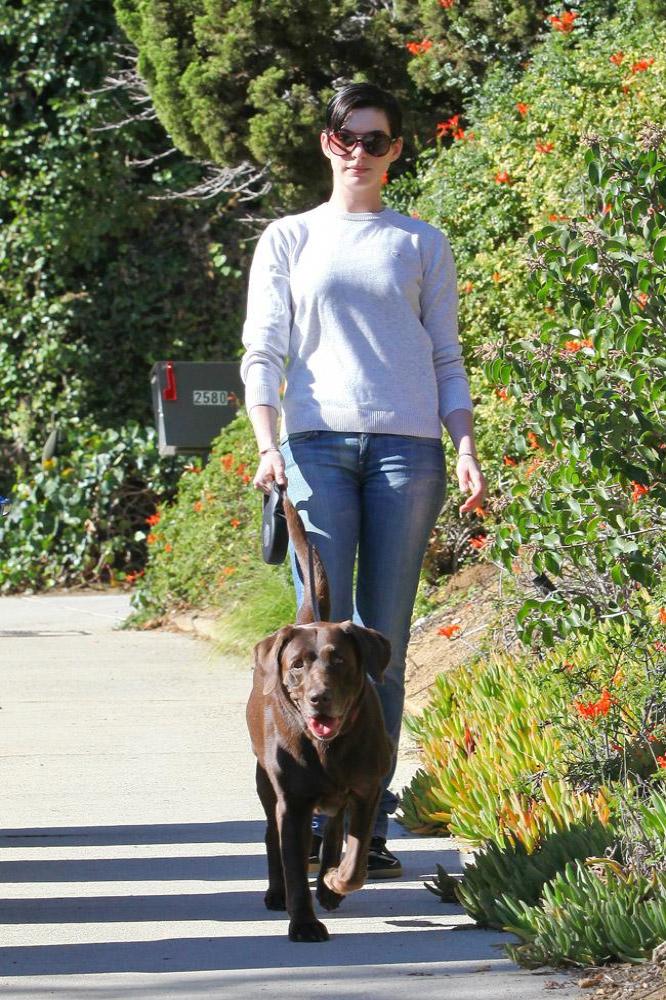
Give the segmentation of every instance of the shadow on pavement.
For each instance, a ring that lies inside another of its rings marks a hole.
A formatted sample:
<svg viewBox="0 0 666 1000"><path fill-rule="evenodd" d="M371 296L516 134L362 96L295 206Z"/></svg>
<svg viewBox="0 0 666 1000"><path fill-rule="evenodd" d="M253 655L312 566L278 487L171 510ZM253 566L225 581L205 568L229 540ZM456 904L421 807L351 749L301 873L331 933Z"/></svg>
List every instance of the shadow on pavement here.
<svg viewBox="0 0 666 1000"><path fill-rule="evenodd" d="M81 827L29 828L0 830L0 847L87 846L187 843L263 843L265 825L263 821L250 820L246 821L228 821L217 823L154 824Z"/></svg>

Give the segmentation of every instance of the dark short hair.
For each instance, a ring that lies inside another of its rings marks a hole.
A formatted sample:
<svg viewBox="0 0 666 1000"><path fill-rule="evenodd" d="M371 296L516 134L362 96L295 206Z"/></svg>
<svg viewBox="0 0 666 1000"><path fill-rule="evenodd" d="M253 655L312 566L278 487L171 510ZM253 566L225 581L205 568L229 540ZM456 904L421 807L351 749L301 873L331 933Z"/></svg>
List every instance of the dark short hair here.
<svg viewBox="0 0 666 1000"><path fill-rule="evenodd" d="M341 129L350 113L357 108L372 107L384 112L388 120L392 138L397 138L402 135L402 113L397 99L390 93L370 83L357 83L345 86L336 92L329 101L326 110L326 130L336 131Z"/></svg>

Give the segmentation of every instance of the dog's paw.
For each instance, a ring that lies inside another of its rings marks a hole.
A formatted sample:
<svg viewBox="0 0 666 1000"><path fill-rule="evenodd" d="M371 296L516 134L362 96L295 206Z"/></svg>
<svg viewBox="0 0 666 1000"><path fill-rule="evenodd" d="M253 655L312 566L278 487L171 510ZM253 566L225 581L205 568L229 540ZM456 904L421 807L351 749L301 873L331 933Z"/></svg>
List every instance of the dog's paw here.
<svg viewBox="0 0 666 1000"><path fill-rule="evenodd" d="M289 926L289 940L296 942L321 942L329 940L329 934L324 924L315 919L311 921L301 921L291 920Z"/></svg>
<svg viewBox="0 0 666 1000"><path fill-rule="evenodd" d="M282 911L286 910L286 901L284 891L278 890L273 890L269 889L264 896L264 902L267 909Z"/></svg>
<svg viewBox="0 0 666 1000"><path fill-rule="evenodd" d="M331 868L324 874L323 879L326 886L332 893L343 897L356 890L362 887L364 883L362 879L349 880L342 877L339 868Z"/></svg>
<svg viewBox="0 0 666 1000"><path fill-rule="evenodd" d="M344 896L334 891L325 884L324 880L320 877L317 884L316 897L323 908L329 911L337 909L344 898Z"/></svg>

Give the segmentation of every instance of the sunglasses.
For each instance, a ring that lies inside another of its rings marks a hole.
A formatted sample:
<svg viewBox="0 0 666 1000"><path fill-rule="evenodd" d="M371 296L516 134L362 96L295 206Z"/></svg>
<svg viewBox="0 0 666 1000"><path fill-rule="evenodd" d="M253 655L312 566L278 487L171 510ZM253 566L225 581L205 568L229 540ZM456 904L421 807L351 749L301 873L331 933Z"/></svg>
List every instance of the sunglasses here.
<svg viewBox="0 0 666 1000"><path fill-rule="evenodd" d="M366 153L374 157L381 157L387 154L395 140L383 131L377 130L358 135L346 129L341 129L336 131L329 130L325 131L329 141L329 148L337 155L343 155L351 153L359 142Z"/></svg>

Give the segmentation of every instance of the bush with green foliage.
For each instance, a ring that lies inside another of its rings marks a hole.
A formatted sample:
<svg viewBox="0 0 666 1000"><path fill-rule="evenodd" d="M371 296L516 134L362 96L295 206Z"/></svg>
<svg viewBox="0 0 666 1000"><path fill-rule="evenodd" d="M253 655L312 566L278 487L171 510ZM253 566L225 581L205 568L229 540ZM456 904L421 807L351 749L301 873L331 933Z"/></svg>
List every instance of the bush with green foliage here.
<svg viewBox="0 0 666 1000"><path fill-rule="evenodd" d="M166 470L158 452L155 431L130 422L119 428L64 435L57 456L19 470L9 513L0 520L0 549L3 553L0 569L0 591L34 590L61 585L132 582L140 572L145 560L145 546L142 529L158 502L173 493L182 464L179 459Z"/></svg>
<svg viewBox="0 0 666 1000"><path fill-rule="evenodd" d="M225 278L220 269L220 245L228 242L225 226L210 209L149 199L175 174L192 178L194 169L178 157L147 167L128 167L127 159L151 158L164 136L157 124L149 123L121 129L100 130L106 121L122 119L129 107L116 93L100 93L106 74L114 70L114 49L121 41L110 0L92 5L76 0L39 0L3 5L0 64L4 84L0 98L0 203L3 225L0 234L0 402L3 418L0 434L0 485L9 493L15 465L35 459L53 421L85 434L91 425L121 427L128 419L150 421L149 372L153 361L170 356L204 360L238 353L239 301L244 292L236 270Z"/></svg>
<svg viewBox="0 0 666 1000"><path fill-rule="evenodd" d="M214 443L208 462L192 461L186 465L173 503L162 504L143 534L149 547L149 557L145 577L138 581L133 601L136 623L154 620L171 610L187 607L222 609L221 641L243 652L258 636L272 631L294 617L294 599L287 565L272 568L261 561L261 498L251 484L256 462L256 447L250 423L244 411L240 411L234 421L225 428ZM237 618L236 630L232 636L229 628L232 618ZM244 612L249 614L251 621L243 630Z"/></svg>

